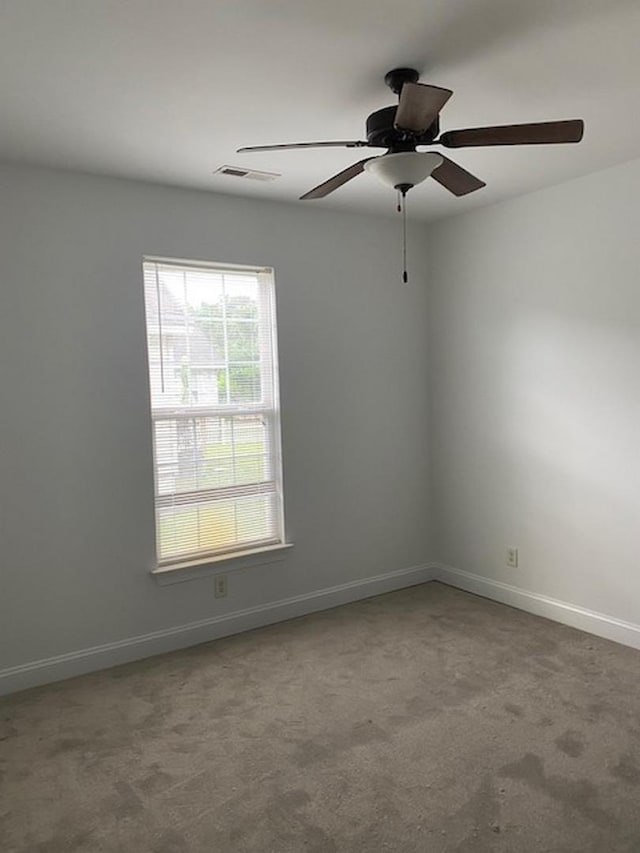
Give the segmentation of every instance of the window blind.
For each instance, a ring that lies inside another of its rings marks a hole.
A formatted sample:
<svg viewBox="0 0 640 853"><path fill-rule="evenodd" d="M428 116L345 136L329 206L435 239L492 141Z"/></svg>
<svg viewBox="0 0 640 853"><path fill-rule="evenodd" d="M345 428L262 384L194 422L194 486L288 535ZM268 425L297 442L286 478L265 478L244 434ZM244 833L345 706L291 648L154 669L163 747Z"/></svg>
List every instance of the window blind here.
<svg viewBox="0 0 640 853"><path fill-rule="evenodd" d="M155 477L156 530L158 565L166 565L282 543L284 539L274 288L273 271L146 258L143 264Z"/></svg>

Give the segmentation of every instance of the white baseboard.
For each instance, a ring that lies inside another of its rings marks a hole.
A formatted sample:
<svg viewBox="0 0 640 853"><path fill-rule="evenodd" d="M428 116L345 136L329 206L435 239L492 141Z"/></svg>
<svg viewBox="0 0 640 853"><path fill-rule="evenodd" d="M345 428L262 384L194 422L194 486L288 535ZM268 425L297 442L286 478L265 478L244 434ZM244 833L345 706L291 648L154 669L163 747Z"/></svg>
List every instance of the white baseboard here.
<svg viewBox="0 0 640 853"><path fill-rule="evenodd" d="M56 656L0 670L0 695L6 694L168 652L341 605L380 594L430 581L434 572L434 563L390 572L219 616Z"/></svg>
<svg viewBox="0 0 640 853"><path fill-rule="evenodd" d="M0 695L57 681L183 648L392 591L435 580L640 650L640 626L565 602L438 563L429 563L420 566L394 571L215 617L15 666L0 671Z"/></svg>
<svg viewBox="0 0 640 853"><path fill-rule="evenodd" d="M483 577L442 564L434 564L432 579L467 591L567 625L604 638L635 648L640 650L640 625L628 622L501 582Z"/></svg>

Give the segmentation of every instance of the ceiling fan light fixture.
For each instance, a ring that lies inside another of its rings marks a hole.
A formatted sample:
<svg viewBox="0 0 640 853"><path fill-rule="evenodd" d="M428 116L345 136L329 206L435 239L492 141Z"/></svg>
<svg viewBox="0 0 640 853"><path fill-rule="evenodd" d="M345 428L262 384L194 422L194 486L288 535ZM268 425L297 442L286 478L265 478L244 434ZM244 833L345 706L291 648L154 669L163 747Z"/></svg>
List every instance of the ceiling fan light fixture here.
<svg viewBox="0 0 640 853"><path fill-rule="evenodd" d="M406 187L412 187L426 180L443 162L443 158L435 153L422 153L413 151L385 154L367 161L364 165L364 169L374 175L383 183L393 188Z"/></svg>

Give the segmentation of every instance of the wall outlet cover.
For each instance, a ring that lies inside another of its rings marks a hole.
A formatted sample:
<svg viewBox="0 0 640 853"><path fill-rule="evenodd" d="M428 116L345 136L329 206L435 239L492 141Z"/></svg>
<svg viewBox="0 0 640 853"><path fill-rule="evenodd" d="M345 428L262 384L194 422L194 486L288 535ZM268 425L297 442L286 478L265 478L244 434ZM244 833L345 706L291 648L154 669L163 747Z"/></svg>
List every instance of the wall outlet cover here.
<svg viewBox="0 0 640 853"><path fill-rule="evenodd" d="M216 598L226 597L227 593L227 574L220 574L215 576L214 594Z"/></svg>

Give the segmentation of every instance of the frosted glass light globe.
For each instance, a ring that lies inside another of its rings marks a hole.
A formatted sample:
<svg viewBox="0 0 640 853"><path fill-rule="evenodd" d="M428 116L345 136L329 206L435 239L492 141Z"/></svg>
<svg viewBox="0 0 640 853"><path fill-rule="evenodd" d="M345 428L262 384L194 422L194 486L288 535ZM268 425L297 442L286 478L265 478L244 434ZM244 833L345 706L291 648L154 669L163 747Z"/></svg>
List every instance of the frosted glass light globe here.
<svg viewBox="0 0 640 853"><path fill-rule="evenodd" d="M422 182L427 178L443 163L443 159L440 155L430 152L399 152L379 156L365 163L364 169L374 175L383 183L393 188L401 186L414 186Z"/></svg>

